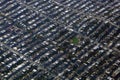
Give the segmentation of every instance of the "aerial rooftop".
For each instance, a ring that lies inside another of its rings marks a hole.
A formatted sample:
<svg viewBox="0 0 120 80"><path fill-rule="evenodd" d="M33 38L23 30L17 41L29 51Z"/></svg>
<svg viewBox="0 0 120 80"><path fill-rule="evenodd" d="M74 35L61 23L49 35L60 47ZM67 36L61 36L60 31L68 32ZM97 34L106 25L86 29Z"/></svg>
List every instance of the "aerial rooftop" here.
<svg viewBox="0 0 120 80"><path fill-rule="evenodd" d="M0 0L0 80L120 80L120 0Z"/></svg>

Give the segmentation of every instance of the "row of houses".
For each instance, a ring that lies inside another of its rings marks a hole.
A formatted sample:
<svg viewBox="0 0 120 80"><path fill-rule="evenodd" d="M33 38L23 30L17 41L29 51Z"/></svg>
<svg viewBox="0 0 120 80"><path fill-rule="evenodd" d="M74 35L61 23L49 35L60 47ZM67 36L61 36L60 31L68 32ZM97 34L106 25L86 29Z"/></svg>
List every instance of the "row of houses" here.
<svg viewBox="0 0 120 80"><path fill-rule="evenodd" d="M100 80L104 79L109 80L115 80L119 79L119 73L120 75L119 67L120 63L119 56L120 45L119 41L120 37L119 30L120 32L119 23L119 14L118 16L119 8L119 1L116 0L112 2L109 0L103 3L101 0L95 1L97 0L69 0L65 1L49 0L36 0L32 1L26 0L1 0L0 3L0 45L1 43L0 50L0 75L3 80L41 80L82 80L87 79L92 80L96 79Z"/></svg>

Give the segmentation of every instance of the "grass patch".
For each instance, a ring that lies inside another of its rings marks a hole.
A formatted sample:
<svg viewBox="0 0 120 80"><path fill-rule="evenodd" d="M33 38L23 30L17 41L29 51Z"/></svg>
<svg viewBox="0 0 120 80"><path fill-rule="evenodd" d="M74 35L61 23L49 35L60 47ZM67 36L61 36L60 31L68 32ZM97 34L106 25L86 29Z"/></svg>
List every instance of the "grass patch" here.
<svg viewBox="0 0 120 80"><path fill-rule="evenodd" d="M71 43L76 44L77 44L79 43L79 39L76 37L75 37L71 39Z"/></svg>

